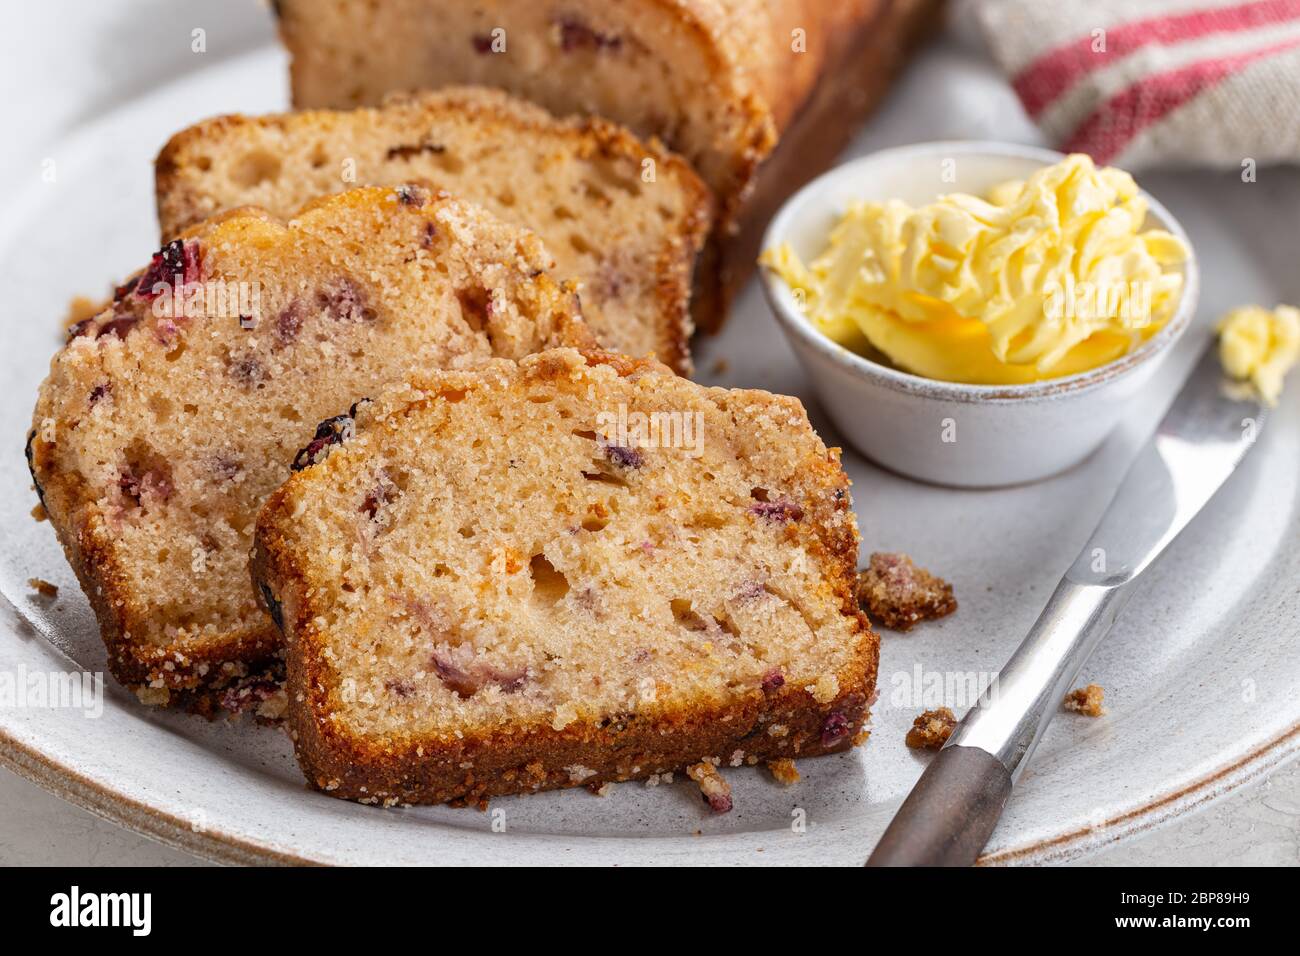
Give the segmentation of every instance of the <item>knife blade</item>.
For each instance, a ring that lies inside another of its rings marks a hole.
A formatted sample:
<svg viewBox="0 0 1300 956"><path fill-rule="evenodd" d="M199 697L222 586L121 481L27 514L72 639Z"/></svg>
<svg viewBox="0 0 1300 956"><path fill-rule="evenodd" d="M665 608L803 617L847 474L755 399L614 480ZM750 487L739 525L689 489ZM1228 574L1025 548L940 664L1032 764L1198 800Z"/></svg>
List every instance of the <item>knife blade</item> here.
<svg viewBox="0 0 1300 956"><path fill-rule="evenodd" d="M1065 573L1028 635L958 726L910 792L871 855L867 865L968 865L974 863L996 824L1014 784L1086 660L1111 627L1132 594L1135 580L1159 557L1230 476L1259 437L1268 413L1262 404L1226 387L1213 340L1207 347L1156 430L1137 455L1089 539Z"/></svg>

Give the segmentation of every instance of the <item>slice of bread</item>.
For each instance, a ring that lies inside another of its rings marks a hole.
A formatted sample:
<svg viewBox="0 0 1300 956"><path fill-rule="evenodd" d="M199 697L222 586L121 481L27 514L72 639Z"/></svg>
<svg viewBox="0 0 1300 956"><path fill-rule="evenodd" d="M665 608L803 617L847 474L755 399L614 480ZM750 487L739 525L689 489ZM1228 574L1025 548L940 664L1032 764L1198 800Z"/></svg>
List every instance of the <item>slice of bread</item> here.
<svg viewBox="0 0 1300 956"><path fill-rule="evenodd" d="M312 438L317 423L414 368L474 365L495 356L517 357L554 344L594 343L580 318L574 294L547 277L548 260L538 238L494 219L477 207L415 187L360 189L319 201L284 223L259 210L241 210L199 226L165 246L147 269L118 290L110 309L74 327L40 391L27 451L34 481L66 552L98 616L113 673L151 702L169 702L176 691L224 686L276 650L279 635L256 603L248 582L248 558L256 516L264 498L289 475L295 452Z"/></svg>
<svg viewBox="0 0 1300 956"><path fill-rule="evenodd" d="M349 436L272 494L259 518L253 564L256 588L286 634L288 711L299 760L312 784L333 795L368 802L479 802L496 795L644 777L707 761L737 763L822 754L847 748L860 730L875 683L878 642L853 598L858 533L838 452L822 445L797 400L764 392L702 388L653 363L597 352L560 349L475 370L419 373L359 410Z"/></svg>
<svg viewBox="0 0 1300 956"><path fill-rule="evenodd" d="M585 320L604 346L630 355L654 354L682 374L689 374L690 296L693 266L711 223L711 194L683 160L653 144L645 146L625 130L601 119L558 120L542 108L494 90L466 88L392 98L381 108L341 112L317 111L259 117L225 116L204 122L176 134L161 152L156 163L157 210L165 239L219 210L250 204L287 216L311 198L348 188L349 181L382 186L421 181L483 206L501 218L536 230L557 262L556 276L578 279Z"/></svg>

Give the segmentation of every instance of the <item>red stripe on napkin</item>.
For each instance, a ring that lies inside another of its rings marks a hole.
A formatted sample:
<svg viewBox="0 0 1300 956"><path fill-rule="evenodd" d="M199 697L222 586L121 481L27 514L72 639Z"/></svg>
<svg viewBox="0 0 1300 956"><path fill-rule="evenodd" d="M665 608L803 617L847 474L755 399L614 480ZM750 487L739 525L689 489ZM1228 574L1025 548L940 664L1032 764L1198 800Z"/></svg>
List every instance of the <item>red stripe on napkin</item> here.
<svg viewBox="0 0 1300 956"><path fill-rule="evenodd" d="M1110 162L1144 129L1215 84L1253 62L1300 46L1300 36L1265 47L1230 56L1205 60L1163 73L1146 76L1099 106L1075 131L1061 149L1066 152L1086 152L1099 164Z"/></svg>
<svg viewBox="0 0 1300 956"><path fill-rule="evenodd" d="M1215 33L1236 32L1300 18L1300 0L1254 0L1237 6L1214 8L1120 24L1106 30L1106 51L1093 52L1091 35L1063 44L1036 59L1013 79L1013 87L1029 115L1035 117L1083 77L1106 64L1147 46L1171 44Z"/></svg>

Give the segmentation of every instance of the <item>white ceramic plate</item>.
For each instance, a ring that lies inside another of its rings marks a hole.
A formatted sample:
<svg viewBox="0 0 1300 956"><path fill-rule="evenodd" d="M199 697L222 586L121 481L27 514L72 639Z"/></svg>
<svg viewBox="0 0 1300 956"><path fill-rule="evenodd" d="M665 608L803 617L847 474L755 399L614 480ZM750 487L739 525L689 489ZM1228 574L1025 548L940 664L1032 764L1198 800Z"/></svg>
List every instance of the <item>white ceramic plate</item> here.
<svg viewBox="0 0 1300 956"><path fill-rule="evenodd" d="M110 681L99 718L68 709L0 707L0 760L68 799L150 835L215 859L383 863L857 863L863 859L927 759L903 746L904 730L922 708L946 701L960 711L968 701L925 697L930 682L996 670L1013 648L1098 516L1139 439L1152 426L1217 311L1234 303L1300 300L1291 210L1300 209L1300 172L1262 169L1258 183L1242 184L1234 174L1145 175L1141 181L1185 223L1204 264L1204 288L1198 321L1116 436L1082 466L1044 484L967 493L911 483L845 455L867 551L905 550L953 581L962 606L955 616L905 635L885 634L872 740L850 754L801 762L802 782L787 790L753 768L729 771L737 809L724 817L708 817L693 785L620 784L603 800L581 790L494 801L491 813L441 808L379 810L338 801L306 790L285 737L275 731L143 709ZM59 35L62 82L50 86L18 71L40 68L50 51L0 61L10 88L26 91L3 128L41 131L4 157L0 274L5 291L0 486L0 608L0 676L105 667L92 618L49 528L27 516L34 502L21 452L35 391L59 338L59 319L73 294L98 294L146 258L156 245L149 160L170 132L209 113L276 108L285 102L284 62L255 6L209 29L207 58L188 56L191 26L205 23L198 4L85 5ZM1300 513L1300 389L1295 389L1240 472L1155 569L1083 677L1105 686L1110 715L1098 721L1064 714L1053 724L987 849L990 861L1066 860L1166 820L1268 771L1300 748ZM1035 140L1005 87L960 38L951 37L919 62L850 154L911 141L956 138ZM761 387L803 396L827 443L840 443L753 285L723 335L700 349L701 378L723 384ZM35 575L61 586L53 604L34 598L26 581ZM152 55L122 57L127 39ZM45 159L55 160L56 181L42 180Z"/></svg>

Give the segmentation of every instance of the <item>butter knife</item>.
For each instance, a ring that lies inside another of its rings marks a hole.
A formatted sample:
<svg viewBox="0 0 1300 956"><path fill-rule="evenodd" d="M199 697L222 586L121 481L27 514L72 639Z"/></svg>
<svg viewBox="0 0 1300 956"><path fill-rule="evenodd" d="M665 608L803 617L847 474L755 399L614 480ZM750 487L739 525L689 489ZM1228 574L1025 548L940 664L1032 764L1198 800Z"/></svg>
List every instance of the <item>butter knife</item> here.
<svg viewBox="0 0 1300 956"><path fill-rule="evenodd" d="M1092 535L1065 574L1024 641L957 727L908 795L869 858L867 866L973 865L994 828L1015 783L1087 659L1109 630L1131 596L1136 580L1164 551L1234 471L1259 435L1267 413L1259 402L1227 394L1215 347L1210 343L1155 432L1137 456Z"/></svg>

